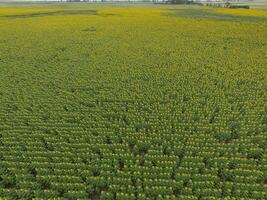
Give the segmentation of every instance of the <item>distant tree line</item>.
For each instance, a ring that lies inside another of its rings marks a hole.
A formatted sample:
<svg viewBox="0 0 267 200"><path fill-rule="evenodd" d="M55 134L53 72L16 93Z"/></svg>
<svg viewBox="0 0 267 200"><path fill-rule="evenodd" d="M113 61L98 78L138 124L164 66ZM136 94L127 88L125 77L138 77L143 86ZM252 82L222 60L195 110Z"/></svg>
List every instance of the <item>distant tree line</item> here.
<svg viewBox="0 0 267 200"><path fill-rule="evenodd" d="M174 4L191 4L195 2L192 0L166 0L162 2L164 2Z"/></svg>

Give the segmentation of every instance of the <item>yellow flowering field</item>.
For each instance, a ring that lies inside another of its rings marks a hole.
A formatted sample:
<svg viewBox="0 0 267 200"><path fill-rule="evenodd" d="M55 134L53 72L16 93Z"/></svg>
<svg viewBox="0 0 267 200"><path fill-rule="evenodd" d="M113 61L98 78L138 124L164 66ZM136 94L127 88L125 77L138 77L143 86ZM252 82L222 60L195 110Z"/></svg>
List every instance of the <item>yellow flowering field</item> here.
<svg viewBox="0 0 267 200"><path fill-rule="evenodd" d="M84 3L61 7L54 3L48 6L0 7L0 190L0 199L99 199L103 200L196 199L267 199L267 103L267 22L265 10L239 10L215 9L193 6L172 6L146 4L118 6L114 4L97 5Z"/></svg>
<svg viewBox="0 0 267 200"><path fill-rule="evenodd" d="M237 15L246 16L254 16L263 17L267 17L267 10L253 9L227 9L222 8L218 9L214 9L215 12L223 14Z"/></svg>

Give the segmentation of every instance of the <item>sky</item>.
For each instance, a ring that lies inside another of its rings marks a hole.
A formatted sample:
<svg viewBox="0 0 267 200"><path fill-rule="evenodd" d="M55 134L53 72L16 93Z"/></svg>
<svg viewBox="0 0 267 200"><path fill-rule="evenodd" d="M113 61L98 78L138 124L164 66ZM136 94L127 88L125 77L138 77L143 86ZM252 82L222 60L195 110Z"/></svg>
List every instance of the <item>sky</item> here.
<svg viewBox="0 0 267 200"><path fill-rule="evenodd" d="M2 1L7 2L11 2L14 1L12 2L17 1L62 1L60 0L0 0L0 2L4 2ZM267 0L252 0L255 2L266 2L267 4ZM245 2L249 0L247 0L239 0L239 2L243 2L241 1ZM206 0L200 0L203 1L208 1ZM67 0L62 0L65 1Z"/></svg>

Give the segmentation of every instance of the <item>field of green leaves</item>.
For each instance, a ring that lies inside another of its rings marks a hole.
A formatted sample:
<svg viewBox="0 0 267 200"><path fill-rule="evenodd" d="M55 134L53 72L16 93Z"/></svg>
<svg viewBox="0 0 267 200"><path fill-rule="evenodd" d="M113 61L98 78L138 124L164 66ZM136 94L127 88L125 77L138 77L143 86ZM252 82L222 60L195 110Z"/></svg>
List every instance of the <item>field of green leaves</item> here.
<svg viewBox="0 0 267 200"><path fill-rule="evenodd" d="M152 199L163 200L225 199L230 200L240 199L267 200L267 10L235 10L177 6L173 7L160 5L118 6L98 6L83 4L73 7L45 6L9 7L0 5L0 199L55 199L148 200Z"/></svg>

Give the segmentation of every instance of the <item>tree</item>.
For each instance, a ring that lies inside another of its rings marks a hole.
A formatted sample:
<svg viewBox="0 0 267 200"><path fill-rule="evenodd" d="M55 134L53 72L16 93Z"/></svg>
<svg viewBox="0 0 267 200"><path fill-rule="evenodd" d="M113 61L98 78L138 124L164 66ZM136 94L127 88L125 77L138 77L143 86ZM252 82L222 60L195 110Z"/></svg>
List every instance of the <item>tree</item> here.
<svg viewBox="0 0 267 200"><path fill-rule="evenodd" d="M187 4L192 2L192 0L170 0L171 3L176 4Z"/></svg>

